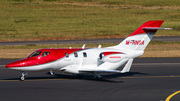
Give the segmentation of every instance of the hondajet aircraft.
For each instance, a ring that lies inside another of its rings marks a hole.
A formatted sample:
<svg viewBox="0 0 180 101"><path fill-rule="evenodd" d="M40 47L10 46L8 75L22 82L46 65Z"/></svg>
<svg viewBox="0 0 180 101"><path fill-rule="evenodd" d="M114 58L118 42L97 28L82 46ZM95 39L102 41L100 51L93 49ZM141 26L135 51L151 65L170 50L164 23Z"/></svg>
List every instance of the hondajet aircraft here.
<svg viewBox="0 0 180 101"><path fill-rule="evenodd" d="M86 49L84 45L82 48L73 48L51 49L41 49L34 52L27 57L27 58L16 61L6 65L6 68L14 70L18 70L22 72L20 79L21 81L25 80L25 75L26 75L28 71L37 71L48 70L53 75L52 71L56 70L68 73L76 74L81 77L85 74L93 74L97 79L101 79L103 77L99 74L102 73L124 73L129 72L130 69L134 58L141 56L144 52L144 50L148 44L151 40L158 29L170 29L168 28L160 28L160 27L164 21L162 20L158 20L154 21L149 21L145 23L142 25L119 44L115 46L107 47L103 48L102 49L100 45L98 48L88 48ZM117 69L123 65L125 64L124 68L121 71Z"/></svg>

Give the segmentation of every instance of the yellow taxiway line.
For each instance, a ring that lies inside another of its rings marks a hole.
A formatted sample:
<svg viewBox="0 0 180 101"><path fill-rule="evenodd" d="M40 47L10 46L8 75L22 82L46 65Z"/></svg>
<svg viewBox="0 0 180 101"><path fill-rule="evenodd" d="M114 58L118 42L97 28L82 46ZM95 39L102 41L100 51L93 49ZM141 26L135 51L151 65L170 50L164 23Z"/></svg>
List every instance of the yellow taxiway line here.
<svg viewBox="0 0 180 101"><path fill-rule="evenodd" d="M51 81L60 80L69 80L67 79L27 79L24 81L48 81L53 80ZM8 82L19 81L21 80L0 80L0 82Z"/></svg>
<svg viewBox="0 0 180 101"><path fill-rule="evenodd" d="M177 91L174 93L168 96L165 101L170 101L171 98L177 94L180 93L180 89L179 91Z"/></svg>
<svg viewBox="0 0 180 101"><path fill-rule="evenodd" d="M173 76L152 76L138 77L120 77L122 80L122 78L125 79L129 79L132 78L130 79L141 78L171 78L180 77L180 75L175 76L171 75ZM24 81L48 81L53 80L51 81L58 80L69 80L67 79L27 79ZM174 93L168 96L165 101L170 101L171 98L177 94L180 93L180 89L179 91L177 91ZM0 82L8 82L19 81L21 80L0 80Z"/></svg>

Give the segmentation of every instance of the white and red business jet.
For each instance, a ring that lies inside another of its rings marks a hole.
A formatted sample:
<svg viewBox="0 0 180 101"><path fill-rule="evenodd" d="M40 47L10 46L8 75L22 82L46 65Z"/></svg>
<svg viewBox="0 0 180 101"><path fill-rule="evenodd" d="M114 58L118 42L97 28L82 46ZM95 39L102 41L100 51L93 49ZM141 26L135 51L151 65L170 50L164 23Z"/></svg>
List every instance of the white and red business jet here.
<svg viewBox="0 0 180 101"><path fill-rule="evenodd" d="M124 73L129 72L130 69L134 58L141 56L144 52L144 50L158 29L170 29L168 28L160 28L160 27L164 21L162 20L159 20L155 21L149 21L145 23L142 25L118 45L109 47L103 48L102 49L100 45L98 48L85 49L84 46L82 48L52 49L41 49L34 52L26 58L21 60L16 61L5 66L9 69L22 71L22 75L19 80L25 80L25 76L27 71L39 71L46 70L50 71L51 74L53 74L52 70L56 70L65 72L80 75L78 76L83 76L84 74L88 74L90 73L94 75L97 79L101 79L103 77L99 74L102 73ZM116 70L120 67L126 63L126 64L122 71Z"/></svg>

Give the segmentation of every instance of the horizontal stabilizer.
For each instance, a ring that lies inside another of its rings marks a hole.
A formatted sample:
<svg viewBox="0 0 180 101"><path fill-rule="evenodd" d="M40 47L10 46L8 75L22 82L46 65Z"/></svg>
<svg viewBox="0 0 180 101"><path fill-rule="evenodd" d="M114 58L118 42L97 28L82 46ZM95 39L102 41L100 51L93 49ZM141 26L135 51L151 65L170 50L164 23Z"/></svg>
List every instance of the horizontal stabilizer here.
<svg viewBox="0 0 180 101"><path fill-rule="evenodd" d="M146 30L160 30L158 29L163 30L172 30L172 28L166 28L154 27L144 27L141 29Z"/></svg>
<svg viewBox="0 0 180 101"><path fill-rule="evenodd" d="M81 72L92 72L105 73L120 73L120 71L116 70L78 70Z"/></svg>

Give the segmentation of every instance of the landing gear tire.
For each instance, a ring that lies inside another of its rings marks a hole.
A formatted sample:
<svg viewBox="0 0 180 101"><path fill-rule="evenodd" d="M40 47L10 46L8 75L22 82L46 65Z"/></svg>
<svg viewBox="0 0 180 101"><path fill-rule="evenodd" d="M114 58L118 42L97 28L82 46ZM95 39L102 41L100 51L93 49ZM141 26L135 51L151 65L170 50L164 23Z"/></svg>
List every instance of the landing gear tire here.
<svg viewBox="0 0 180 101"><path fill-rule="evenodd" d="M24 75L23 77L22 75L20 78L21 81L24 81L25 79Z"/></svg>
<svg viewBox="0 0 180 101"><path fill-rule="evenodd" d="M27 75L27 72L23 72L23 70L21 74L20 80L23 81L25 80L25 75Z"/></svg>

